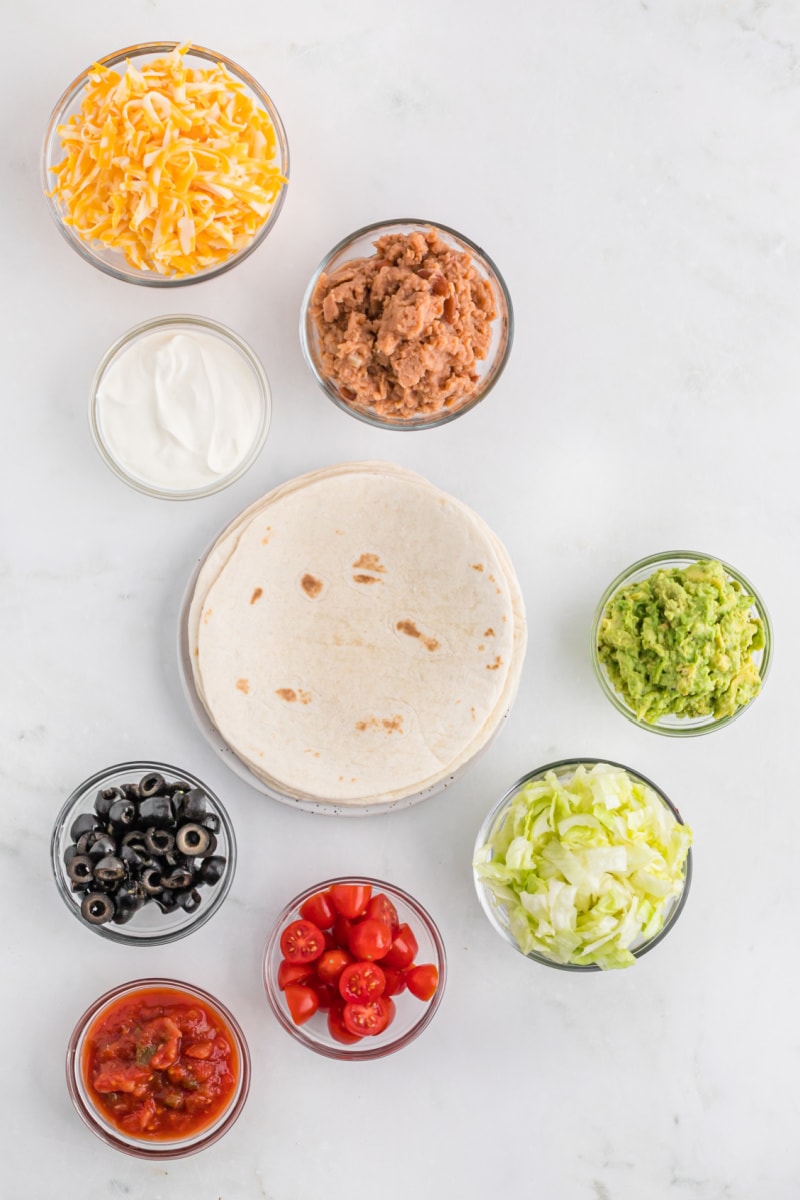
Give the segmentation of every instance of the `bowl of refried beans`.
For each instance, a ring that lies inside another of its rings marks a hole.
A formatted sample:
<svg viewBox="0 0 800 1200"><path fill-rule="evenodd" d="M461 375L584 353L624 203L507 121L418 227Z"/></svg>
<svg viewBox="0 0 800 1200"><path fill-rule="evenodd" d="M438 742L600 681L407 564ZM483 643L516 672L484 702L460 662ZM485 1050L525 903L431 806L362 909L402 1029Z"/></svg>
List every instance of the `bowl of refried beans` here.
<svg viewBox="0 0 800 1200"><path fill-rule="evenodd" d="M399 219L368 225L339 242L326 256L308 284L301 311L300 338L306 360L319 385L340 408L371 425L395 429L422 429L442 425L473 408L488 394L502 373L510 352L513 334L513 311L506 285L492 260L473 242L445 225L414 219Z"/></svg>

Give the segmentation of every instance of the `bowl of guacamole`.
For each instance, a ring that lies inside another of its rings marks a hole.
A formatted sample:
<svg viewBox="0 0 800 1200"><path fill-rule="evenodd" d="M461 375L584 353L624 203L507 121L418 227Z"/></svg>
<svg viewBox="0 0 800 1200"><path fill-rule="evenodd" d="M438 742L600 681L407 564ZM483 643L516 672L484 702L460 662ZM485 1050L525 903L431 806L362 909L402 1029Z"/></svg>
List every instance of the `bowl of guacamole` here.
<svg viewBox="0 0 800 1200"><path fill-rule="evenodd" d="M592 647L594 666L603 689L616 708L640 727L673 736L702 734L723 727L740 715L761 692L770 663L772 643L771 627L766 608L753 586L734 568L711 555L696 552L672 551L651 556L632 565L610 584L599 603L593 624Z"/></svg>

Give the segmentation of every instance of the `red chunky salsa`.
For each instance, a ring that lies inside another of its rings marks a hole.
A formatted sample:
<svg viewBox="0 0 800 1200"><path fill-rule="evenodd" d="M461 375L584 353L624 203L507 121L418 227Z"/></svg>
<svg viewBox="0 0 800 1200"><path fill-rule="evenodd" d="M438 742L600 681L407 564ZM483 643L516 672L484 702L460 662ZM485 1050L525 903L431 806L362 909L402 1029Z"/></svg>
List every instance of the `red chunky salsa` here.
<svg viewBox="0 0 800 1200"><path fill-rule="evenodd" d="M151 988L126 994L103 1010L88 1030L82 1053L82 1072L85 1085L97 1112L126 1135L149 1140L177 1140L191 1137L214 1123L234 1096L239 1075L239 1059L234 1036L220 1015L190 994L173 989Z"/></svg>

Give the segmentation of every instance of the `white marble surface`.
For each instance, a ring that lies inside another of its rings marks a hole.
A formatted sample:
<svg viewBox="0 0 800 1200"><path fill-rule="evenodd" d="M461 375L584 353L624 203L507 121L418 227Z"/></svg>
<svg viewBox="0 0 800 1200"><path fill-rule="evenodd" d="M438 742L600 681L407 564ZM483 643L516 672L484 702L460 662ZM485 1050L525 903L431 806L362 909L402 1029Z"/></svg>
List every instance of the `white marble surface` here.
<svg viewBox="0 0 800 1200"><path fill-rule="evenodd" d="M794 0L543 0L273 5L247 0L27 2L4 10L3 197L2 681L3 1101L0 1195L29 1200L321 1200L515 1196L568 1200L793 1200L799 1195L797 938L800 820L793 756L797 730L798 420L800 265L800 10ZM224 769L195 729L178 687L175 645L178 600L197 554L226 519L277 481L327 462L384 456L419 470L475 507L507 543L523 584L532 629L519 700L499 740L459 785L416 809L373 820L319 819L267 802ZM50 109L61 90L94 57L138 40L191 37L239 60L271 91L287 127L293 157L290 195L276 228L255 256L222 279L173 293L133 288L100 275L71 252L51 224L40 193L37 154ZM574 978L523 961L493 934L473 895L469 860L475 831L493 798L529 767L574 753L618 758L654 777L679 804L696 832L695 884L681 923L660 948L626 973ZM410 437L368 429L329 405L304 368L295 331L300 297L316 261L343 234L373 219L411 214L451 224L486 247L505 273L516 306L517 340L507 372L488 403L446 429ZM95 939L67 915L50 877L48 838L57 807L79 781L106 763L149 756L187 766L224 794L240 835L240 866L231 897L209 926L172 948L132 950ZM439 920L448 948L451 980L439 1015L422 1039L393 1059L351 1068L310 1055L280 1030L267 1008L259 975L264 940L278 908L310 881L350 870L387 876L418 895ZM592 677L587 632L597 597L616 572L645 553L676 547L705 549L736 564L763 590L777 629L777 658L762 699L733 727L706 738L674 741L636 730L611 708ZM135 321L179 310L205 314L234 326L260 352L274 387L274 425L260 461L238 485L207 501L167 505L127 490L100 462L86 427L87 383L104 348ZM251 1043L253 1092L238 1125L208 1153L163 1167L139 1163L101 1145L76 1118L64 1088L63 1054L72 1023L94 997L122 980L162 972L209 987L235 1010Z"/></svg>

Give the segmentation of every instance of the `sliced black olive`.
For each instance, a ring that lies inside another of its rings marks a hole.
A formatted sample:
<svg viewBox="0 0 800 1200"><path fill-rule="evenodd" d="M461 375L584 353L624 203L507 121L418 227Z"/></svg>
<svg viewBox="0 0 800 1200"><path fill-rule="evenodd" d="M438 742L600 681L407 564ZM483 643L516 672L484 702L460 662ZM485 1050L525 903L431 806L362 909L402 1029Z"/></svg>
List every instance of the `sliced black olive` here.
<svg viewBox="0 0 800 1200"><path fill-rule="evenodd" d="M175 847L163 856L163 860L168 867L191 867L191 861Z"/></svg>
<svg viewBox="0 0 800 1200"><path fill-rule="evenodd" d="M200 821L201 824L215 834L220 831L221 824L219 816L215 813L209 812L202 817Z"/></svg>
<svg viewBox="0 0 800 1200"><path fill-rule="evenodd" d="M82 834L78 839L77 844L78 852L81 854L87 854L97 840L104 836L104 831L101 829L93 829Z"/></svg>
<svg viewBox="0 0 800 1200"><path fill-rule="evenodd" d="M142 899L135 893L128 891L119 891L114 898L114 912L113 921L117 924L124 924L131 920L142 904Z"/></svg>
<svg viewBox="0 0 800 1200"><path fill-rule="evenodd" d="M226 857L221 856L212 856L203 860L199 870L199 874L202 881L210 885L217 884L224 874L227 863Z"/></svg>
<svg viewBox="0 0 800 1200"><path fill-rule="evenodd" d="M199 892L195 889L176 892L177 904L181 907L188 913L194 912L202 902L202 898Z"/></svg>
<svg viewBox="0 0 800 1200"><path fill-rule="evenodd" d="M149 853L153 855L163 856L167 854L174 848L175 842L174 836L165 829L152 827L147 829L144 835L144 844Z"/></svg>
<svg viewBox="0 0 800 1200"><path fill-rule="evenodd" d="M164 889L161 874L157 867L153 866L146 866L141 873L139 881L142 888L147 896L156 896L162 893Z"/></svg>
<svg viewBox="0 0 800 1200"><path fill-rule="evenodd" d="M107 834L102 834L89 845L88 854L93 859L97 859L109 854L115 854L117 850L117 844L116 839Z"/></svg>
<svg viewBox="0 0 800 1200"><path fill-rule="evenodd" d="M147 797L139 802L139 817L142 823L147 826L155 825L162 827L174 824L174 814L172 804L169 797L161 795Z"/></svg>
<svg viewBox="0 0 800 1200"><path fill-rule="evenodd" d="M164 794L167 789L165 781L162 775L156 772L151 772L143 777L139 782L139 793L142 798L152 797Z"/></svg>
<svg viewBox="0 0 800 1200"><path fill-rule="evenodd" d="M156 902L163 913L167 913L175 909L177 905L177 893L173 890L166 890L156 897Z"/></svg>
<svg viewBox="0 0 800 1200"><path fill-rule="evenodd" d="M131 872L139 870L148 860L148 856L143 847L138 848L134 845L130 844L122 844L119 852L119 856Z"/></svg>
<svg viewBox="0 0 800 1200"><path fill-rule="evenodd" d="M75 855L71 860L67 867L67 872L70 879L74 884L87 884L91 883L93 876L93 864L91 859L86 855Z"/></svg>
<svg viewBox="0 0 800 1200"><path fill-rule="evenodd" d="M71 862L78 853L77 845L73 843L64 850L63 857L63 861L66 868L68 868Z"/></svg>
<svg viewBox="0 0 800 1200"><path fill-rule="evenodd" d="M193 875L191 871L185 867L177 866L170 873L162 877L163 886L168 889L173 890L185 889L191 886L193 882Z"/></svg>
<svg viewBox="0 0 800 1200"><path fill-rule="evenodd" d="M183 817L189 820L196 821L205 815L207 808L207 798L205 792L199 788L192 788L183 795L181 802L180 811Z"/></svg>
<svg viewBox="0 0 800 1200"><path fill-rule="evenodd" d="M94 877L98 880L109 883L123 879L125 875L125 864L119 857L110 854L105 856L94 864Z"/></svg>
<svg viewBox="0 0 800 1200"><path fill-rule="evenodd" d="M176 780L168 785L168 790L172 795L173 800L177 800L190 791L193 787L189 783L183 780Z"/></svg>
<svg viewBox="0 0 800 1200"><path fill-rule="evenodd" d="M135 823L137 816L137 811L136 804L128 798L115 801L112 805L108 814L111 825L119 829L128 829Z"/></svg>
<svg viewBox="0 0 800 1200"><path fill-rule="evenodd" d="M73 842L78 842L82 835L92 831L99 826L98 817L93 813L82 813L74 820L70 830L70 836Z"/></svg>
<svg viewBox="0 0 800 1200"><path fill-rule="evenodd" d="M183 825L179 828L176 836L175 843L179 851L188 856L202 856L208 853L213 834L204 826L191 822Z"/></svg>
<svg viewBox="0 0 800 1200"><path fill-rule="evenodd" d="M107 817L111 806L115 800L125 798L123 793L119 788L113 787L99 790L96 796L94 804L95 811L97 815L103 818Z"/></svg>
<svg viewBox="0 0 800 1200"><path fill-rule="evenodd" d="M81 914L88 923L98 925L106 923L114 917L115 911L115 902L107 895L100 892L90 892L85 895L81 904Z"/></svg>
<svg viewBox="0 0 800 1200"><path fill-rule="evenodd" d="M124 783L122 786L122 794L126 797L133 800L139 800L141 793L139 784L135 783Z"/></svg>

